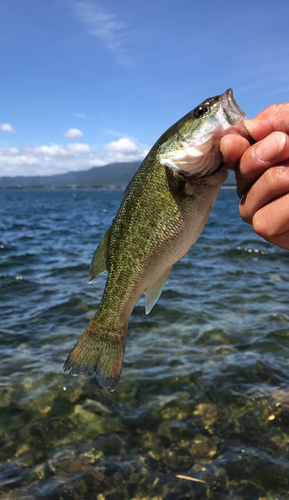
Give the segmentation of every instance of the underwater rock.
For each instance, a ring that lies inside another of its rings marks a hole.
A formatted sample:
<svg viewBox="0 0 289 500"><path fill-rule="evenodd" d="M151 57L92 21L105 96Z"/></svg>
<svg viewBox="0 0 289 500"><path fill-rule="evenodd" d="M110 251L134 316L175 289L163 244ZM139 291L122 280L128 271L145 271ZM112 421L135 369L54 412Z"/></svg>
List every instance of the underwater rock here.
<svg viewBox="0 0 289 500"><path fill-rule="evenodd" d="M111 416L113 412L108 408L98 401L97 401L90 399L85 399L87 400L83 403L83 407L84 409L99 415L104 416Z"/></svg>
<svg viewBox="0 0 289 500"><path fill-rule="evenodd" d="M213 439L214 438L209 438L201 434L198 434L193 441L193 442L189 450L190 454L194 457L199 460L204 459L202 460L211 459L217 452L217 446Z"/></svg>
<svg viewBox="0 0 289 500"><path fill-rule="evenodd" d="M48 464L52 472L57 475L63 475L69 474L70 470L69 471L71 464L72 463L76 456L76 452L74 450L68 449L61 449L57 451L56 451L48 461Z"/></svg>
<svg viewBox="0 0 289 500"><path fill-rule="evenodd" d="M78 459L82 462L85 467L89 465L94 464L99 461L99 460L103 455L102 451L95 449L97 448L93 448L83 453L80 453Z"/></svg>
<svg viewBox="0 0 289 500"><path fill-rule="evenodd" d="M113 435L108 435L100 436L97 440L97 446L98 450L102 451L105 455L118 455L124 451L125 447L125 441L116 434L111 434Z"/></svg>
<svg viewBox="0 0 289 500"><path fill-rule="evenodd" d="M170 440L172 439L172 435L171 428L172 422L167 420L160 423L157 429L157 433L160 437L161 436L168 438Z"/></svg>
<svg viewBox="0 0 289 500"><path fill-rule="evenodd" d="M200 417L201 422L205 429L209 430L218 420L218 411L217 406L213 404L203 403L198 405L194 411L193 414Z"/></svg>
<svg viewBox="0 0 289 500"><path fill-rule="evenodd" d="M76 406L75 404L73 415L72 413L71 417L75 423L89 423L93 422L96 426L99 426L101 420L100 420L99 416L98 416L94 413L85 409L82 405L78 404Z"/></svg>

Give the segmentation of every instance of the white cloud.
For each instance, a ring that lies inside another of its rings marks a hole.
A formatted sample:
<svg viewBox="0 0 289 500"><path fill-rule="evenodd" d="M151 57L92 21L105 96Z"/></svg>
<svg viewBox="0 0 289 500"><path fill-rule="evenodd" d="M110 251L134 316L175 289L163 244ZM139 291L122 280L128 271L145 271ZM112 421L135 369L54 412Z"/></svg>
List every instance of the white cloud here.
<svg viewBox="0 0 289 500"><path fill-rule="evenodd" d="M6 132L11 133L11 134L15 133L15 131L11 124L7 123L4 123L0 124L0 130Z"/></svg>
<svg viewBox="0 0 289 500"><path fill-rule="evenodd" d="M70 154L79 154L90 153L91 151L89 145L80 143L71 143L73 144L68 144L67 149L67 150L69 153Z"/></svg>
<svg viewBox="0 0 289 500"><path fill-rule="evenodd" d="M134 153L139 150L135 143L133 143L130 139L126 138L122 138L117 141L114 141L109 143L103 147L103 149L112 153L135 154Z"/></svg>
<svg viewBox="0 0 289 500"><path fill-rule="evenodd" d="M120 64L126 66L130 64L130 62L124 48L125 42L125 32L126 24L118 20L114 14L105 10L98 4L89 0L73 2L71 6L74 15L86 28L89 34L101 40L107 50L113 53Z"/></svg>
<svg viewBox="0 0 289 500"><path fill-rule="evenodd" d="M71 128L64 132L63 132L62 136L66 138L79 138L83 136L83 132L81 130L73 128Z"/></svg>
<svg viewBox="0 0 289 500"><path fill-rule="evenodd" d="M6 147L0 148L0 176L35 175L47 175L79 170L85 170L95 166L102 166L110 163L126 161L140 161L144 158L148 151L127 138L124 137L116 141L111 142L94 151L88 144L78 143L72 143L65 145L44 145L36 147L30 144L25 144L20 147Z"/></svg>
<svg viewBox="0 0 289 500"><path fill-rule="evenodd" d="M102 150L109 160L109 162L113 162L132 161L144 158L148 151L147 149L144 149L136 145L134 142L127 138L122 138L117 141L111 142L103 146Z"/></svg>
<svg viewBox="0 0 289 500"><path fill-rule="evenodd" d="M77 143L73 143L66 146L61 145L45 146L37 147L33 149L36 154L44 155L46 157L52 157L69 156L73 155L78 154L90 153L90 147L86 144Z"/></svg>

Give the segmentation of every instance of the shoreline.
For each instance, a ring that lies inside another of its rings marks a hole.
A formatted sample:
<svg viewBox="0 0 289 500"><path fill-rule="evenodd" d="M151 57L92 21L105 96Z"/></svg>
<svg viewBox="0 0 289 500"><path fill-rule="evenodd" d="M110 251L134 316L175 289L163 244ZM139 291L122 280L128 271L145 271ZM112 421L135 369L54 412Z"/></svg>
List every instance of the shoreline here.
<svg viewBox="0 0 289 500"><path fill-rule="evenodd" d="M0 190L57 190L94 190L92 189L99 190L113 190L122 189L122 190L126 189L126 185L118 185L96 186L91 186L87 185L83 186L77 185L71 185L55 186L0 186ZM220 189L235 189L237 185L223 185Z"/></svg>

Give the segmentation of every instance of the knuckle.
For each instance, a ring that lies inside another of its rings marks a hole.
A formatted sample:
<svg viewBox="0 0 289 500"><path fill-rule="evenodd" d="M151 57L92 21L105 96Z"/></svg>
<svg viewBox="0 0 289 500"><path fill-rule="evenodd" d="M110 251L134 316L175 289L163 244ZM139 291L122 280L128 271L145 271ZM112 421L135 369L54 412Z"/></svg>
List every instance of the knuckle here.
<svg viewBox="0 0 289 500"><path fill-rule="evenodd" d="M276 120L279 125L279 129L288 133L289 129L289 121L288 117L289 109L289 103L283 103L279 104L275 104L276 108L274 112L276 115Z"/></svg>
<svg viewBox="0 0 289 500"><path fill-rule="evenodd" d="M277 191L281 188L286 188L288 185L289 190L289 170L288 166L284 165L272 167L265 171L263 175L264 181L266 188L271 190L272 192Z"/></svg>
<svg viewBox="0 0 289 500"><path fill-rule="evenodd" d="M271 238L275 235L274 232L268 223L268 221L263 215L262 211L257 211L254 215L252 220L252 224L255 231L258 235L267 240Z"/></svg>

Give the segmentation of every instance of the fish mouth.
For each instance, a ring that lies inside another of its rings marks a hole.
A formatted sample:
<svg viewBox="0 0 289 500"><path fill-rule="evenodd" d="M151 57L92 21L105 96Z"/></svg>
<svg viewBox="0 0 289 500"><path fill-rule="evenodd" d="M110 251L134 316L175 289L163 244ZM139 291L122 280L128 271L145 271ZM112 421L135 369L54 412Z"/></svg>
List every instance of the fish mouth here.
<svg viewBox="0 0 289 500"><path fill-rule="evenodd" d="M247 116L239 106L235 100L233 95L233 91L230 87L228 90L221 95L219 100L225 115L229 123L233 125L235 124L242 119L242 120L247 119Z"/></svg>

